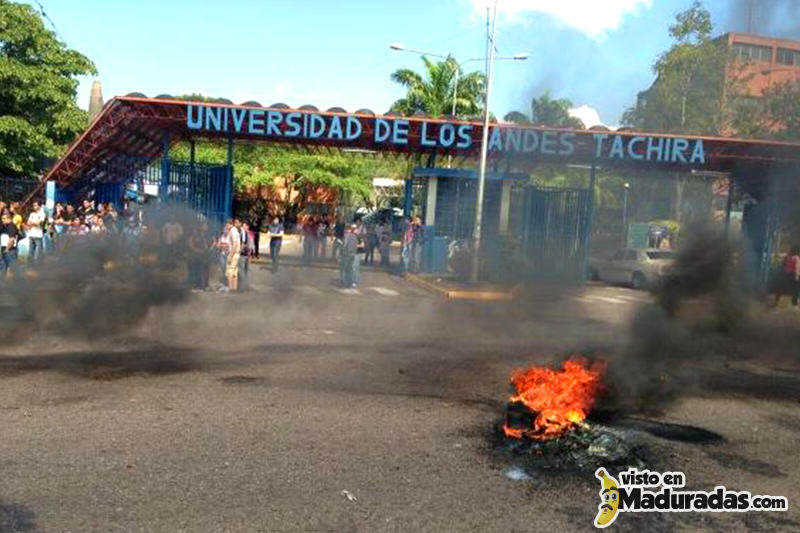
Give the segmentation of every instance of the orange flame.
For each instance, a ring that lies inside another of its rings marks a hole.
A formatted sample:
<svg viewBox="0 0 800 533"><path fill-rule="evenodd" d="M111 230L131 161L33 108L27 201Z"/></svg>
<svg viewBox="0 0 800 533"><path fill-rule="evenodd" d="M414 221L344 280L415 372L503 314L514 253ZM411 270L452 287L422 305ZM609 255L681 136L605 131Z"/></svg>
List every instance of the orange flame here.
<svg viewBox="0 0 800 533"><path fill-rule="evenodd" d="M511 383L516 393L509 401L523 403L536 417L530 429L511 428L504 424L503 429L507 437L518 438L527 437L538 440L548 440L557 437L582 424L593 406L597 397L604 389L602 379L605 369L605 363L601 361L590 362L580 357L573 357L563 363L561 371L551 367L533 366L525 370L515 370L511 376Z"/></svg>

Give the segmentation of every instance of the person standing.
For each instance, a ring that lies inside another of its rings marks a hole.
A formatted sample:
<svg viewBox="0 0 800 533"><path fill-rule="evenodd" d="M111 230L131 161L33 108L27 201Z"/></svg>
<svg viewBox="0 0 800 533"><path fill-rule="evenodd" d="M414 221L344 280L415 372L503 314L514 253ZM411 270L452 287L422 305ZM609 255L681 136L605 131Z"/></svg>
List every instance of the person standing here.
<svg viewBox="0 0 800 533"><path fill-rule="evenodd" d="M327 255L327 242L329 230L329 224L326 217L322 217L319 223L318 228L318 235L319 257L324 260Z"/></svg>
<svg viewBox="0 0 800 533"><path fill-rule="evenodd" d="M240 222L238 228L239 226L241 241L241 247L239 263L239 275L238 284L240 292L248 289L249 264L253 246L252 241L253 237L248 224L245 222Z"/></svg>
<svg viewBox="0 0 800 533"><path fill-rule="evenodd" d="M0 256L2 260L0 276L0 282L4 282L9 270L13 271L15 279L19 278L20 272L19 266L17 260L17 245L21 235L17 226L13 223L11 212L5 211L0 218L2 225L0 228Z"/></svg>
<svg viewBox="0 0 800 533"><path fill-rule="evenodd" d="M380 265L384 268L389 268L390 264L390 252L392 236L391 226L386 219L383 219L378 227L377 234L378 236L379 250L381 258Z"/></svg>
<svg viewBox="0 0 800 533"><path fill-rule="evenodd" d="M406 223L403 233L401 242L402 246L401 254L402 260L402 273L405 274L409 272L411 260L411 252L414 235L413 219L409 217Z"/></svg>
<svg viewBox="0 0 800 533"><path fill-rule="evenodd" d="M356 261L358 250L358 238L356 234L356 225L354 223L346 229L340 254L340 280L343 288L349 288L357 286L354 277L354 262Z"/></svg>
<svg viewBox="0 0 800 533"><path fill-rule="evenodd" d="M782 266L782 273L784 280L785 290L791 297L791 302L794 309L798 311L798 302L800 299L800 246L793 246L788 254L784 258ZM781 295L784 291L779 291L776 298L776 305Z"/></svg>
<svg viewBox="0 0 800 533"><path fill-rule="evenodd" d="M223 286L222 291L226 290L228 281L227 276L228 248L228 237L232 227L232 221L227 221L221 234L216 242L216 247L218 251L218 258L220 270L220 281Z"/></svg>
<svg viewBox="0 0 800 533"><path fill-rule="evenodd" d="M302 228L303 238L303 266L310 266L317 250L317 233L318 229L315 219L312 217L308 217L303 224Z"/></svg>
<svg viewBox="0 0 800 533"><path fill-rule="evenodd" d="M364 243L365 251L365 256L364 263L371 266L374 262L374 254L375 250L378 246L378 235L376 225L373 223L364 224L365 228L365 239Z"/></svg>
<svg viewBox="0 0 800 533"><path fill-rule="evenodd" d="M342 249L344 242L346 226L343 217L340 215L337 219L333 229L334 240L332 252L332 258L335 260L341 256Z"/></svg>
<svg viewBox="0 0 800 533"><path fill-rule="evenodd" d="M356 241L357 243L356 254L352 264L352 288L355 288L361 284L361 265L364 260L366 248L366 244L365 239L366 235L363 231L359 236L358 230L356 233Z"/></svg>
<svg viewBox="0 0 800 533"><path fill-rule="evenodd" d="M37 200L32 203L32 210L28 218L26 227L29 245L29 263L35 263L43 259L44 250L43 245L44 231L44 227L46 219L45 213L43 208Z"/></svg>
<svg viewBox="0 0 800 533"><path fill-rule="evenodd" d="M414 272L420 271L422 267L422 252L425 240L425 231L418 216L415 216L413 220L412 228L413 234L411 245L411 257L410 261Z"/></svg>
<svg viewBox="0 0 800 533"><path fill-rule="evenodd" d="M227 247L227 258L225 271L228 284L228 290L235 293L238 289L239 260L242 246L242 239L240 231L237 225L238 220L230 223L230 228L228 232L226 241Z"/></svg>
<svg viewBox="0 0 800 533"><path fill-rule="evenodd" d="M94 205L92 201L88 199L84 199L81 205L77 211L77 215L84 217L84 218L95 214L95 209Z"/></svg>
<svg viewBox="0 0 800 533"><path fill-rule="evenodd" d="M190 287L194 290L203 290L207 287L208 277L207 275L208 267L206 259L206 238L205 233L202 227L198 225L193 227L187 240L187 262L189 281Z"/></svg>
<svg viewBox="0 0 800 533"><path fill-rule="evenodd" d="M160 260L161 264L169 268L173 268L179 256L180 246L181 242L184 236L184 231L183 227L178 220L176 215L172 214L169 218L167 222L163 225L161 233Z"/></svg>
<svg viewBox="0 0 800 533"><path fill-rule="evenodd" d="M251 217L251 222L250 226L253 232L253 248L252 257L256 259L260 259L260 239L262 228L264 221L264 214L258 214Z"/></svg>
<svg viewBox="0 0 800 533"><path fill-rule="evenodd" d="M284 233L284 227L279 218L275 216L268 228L270 239L270 255L272 266L272 272L277 274L279 263L279 256L282 244L282 241Z"/></svg>

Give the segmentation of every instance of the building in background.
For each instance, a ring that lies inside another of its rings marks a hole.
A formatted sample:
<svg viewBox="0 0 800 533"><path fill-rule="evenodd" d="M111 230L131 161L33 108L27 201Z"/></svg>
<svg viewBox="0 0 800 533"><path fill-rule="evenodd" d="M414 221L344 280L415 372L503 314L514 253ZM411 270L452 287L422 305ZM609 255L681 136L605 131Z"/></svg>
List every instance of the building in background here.
<svg viewBox="0 0 800 533"><path fill-rule="evenodd" d="M775 84L800 79L800 42L796 41L738 33L727 33L718 38L727 47L729 60L726 66L726 79L741 84L737 88L740 96L755 98L763 96L765 90Z"/></svg>
<svg viewBox="0 0 800 533"><path fill-rule="evenodd" d="M732 116L738 107L743 114L761 113L758 104L767 89L777 84L800 80L800 42L791 40L733 32L718 36L714 41L724 46L726 53L724 80L721 94L714 98L720 98L725 110L724 116ZM638 93L636 107L644 109L659 83L658 77L649 88ZM734 120L721 120L718 126L720 134L727 136L749 133L738 131ZM768 129L773 129L774 125L762 124Z"/></svg>

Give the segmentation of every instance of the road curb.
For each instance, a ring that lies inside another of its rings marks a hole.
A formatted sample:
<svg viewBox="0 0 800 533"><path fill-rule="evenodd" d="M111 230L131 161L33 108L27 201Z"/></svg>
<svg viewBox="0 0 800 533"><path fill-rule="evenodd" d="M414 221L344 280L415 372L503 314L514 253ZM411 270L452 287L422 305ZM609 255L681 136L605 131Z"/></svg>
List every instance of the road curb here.
<svg viewBox="0 0 800 533"><path fill-rule="evenodd" d="M481 301L510 301L514 299L518 296L521 289L520 285L515 286L509 291L504 291L452 290L441 287L424 279L418 275L408 273L405 279L432 292L448 299L480 300Z"/></svg>

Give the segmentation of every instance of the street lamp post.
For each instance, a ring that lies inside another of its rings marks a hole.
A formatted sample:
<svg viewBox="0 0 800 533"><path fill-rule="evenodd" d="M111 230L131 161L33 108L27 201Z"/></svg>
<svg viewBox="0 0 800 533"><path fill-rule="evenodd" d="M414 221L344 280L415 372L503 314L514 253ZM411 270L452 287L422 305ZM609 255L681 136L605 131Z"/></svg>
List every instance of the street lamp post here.
<svg viewBox="0 0 800 533"><path fill-rule="evenodd" d="M413 53L420 55L441 58L446 60L450 59L455 63L453 97L451 112L452 117L456 118L458 84L461 68L467 63L475 61L486 61L486 88L484 92L483 119L483 128L480 158L473 239L473 253L470 277L471 281L476 282L478 278L480 238L482 219L482 209L484 196L488 135L489 113L488 109L493 65L494 60L502 60L525 61L530 56L526 53L519 53L512 56L503 56L495 57L494 35L496 24L496 5L491 22L491 33L487 8L487 56L480 58L471 58L460 62L450 55L438 54L407 48L397 42L389 45L392 50Z"/></svg>
<svg viewBox="0 0 800 533"><path fill-rule="evenodd" d="M460 75L460 71L464 65L470 62L481 61L485 61L488 57L470 58L459 62L456 58L451 55L445 55L408 48L401 44L397 43L393 43L389 45L390 49L397 51L401 51L426 56L434 57L453 61L456 66L454 73L454 77L453 100L451 108L451 113L452 117L456 117L457 105L457 98L458 86ZM495 57L494 60L499 61L503 60L522 61L527 60L530 55L526 53L519 53L512 56L503 56Z"/></svg>
<svg viewBox="0 0 800 533"><path fill-rule="evenodd" d="M492 18L491 31L489 30L488 7L487 11L487 45L486 76L486 89L484 93L483 125L478 180L478 185L474 226L472 263L470 274L470 281L474 283L478 281L479 273L483 202L484 196L486 164L488 150L489 120L489 105L491 89L491 81L495 48L494 39L496 24L496 1Z"/></svg>
<svg viewBox="0 0 800 533"><path fill-rule="evenodd" d="M628 206L629 192L630 186L629 182L624 182L623 207L623 214L622 218L623 228L623 240L622 247L624 248L628 246Z"/></svg>

